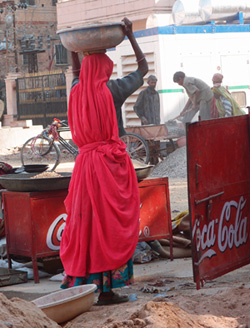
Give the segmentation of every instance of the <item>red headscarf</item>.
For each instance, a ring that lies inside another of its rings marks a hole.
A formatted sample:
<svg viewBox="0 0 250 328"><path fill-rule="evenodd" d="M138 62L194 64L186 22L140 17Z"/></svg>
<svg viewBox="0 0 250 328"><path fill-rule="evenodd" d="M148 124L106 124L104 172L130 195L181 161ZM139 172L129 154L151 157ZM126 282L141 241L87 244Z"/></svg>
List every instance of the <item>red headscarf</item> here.
<svg viewBox="0 0 250 328"><path fill-rule="evenodd" d="M94 54L83 58L80 75L80 82L71 90L69 105L68 117L73 139L81 151L76 160L67 197L65 203L68 215L61 242L60 255L66 274L73 276L84 276L88 273L95 273L115 269L126 263L132 256L138 240L139 228L139 195L137 179L132 163L126 151L126 145L118 138L118 128L115 109L112 96L106 84L112 74L113 62L104 54Z"/></svg>

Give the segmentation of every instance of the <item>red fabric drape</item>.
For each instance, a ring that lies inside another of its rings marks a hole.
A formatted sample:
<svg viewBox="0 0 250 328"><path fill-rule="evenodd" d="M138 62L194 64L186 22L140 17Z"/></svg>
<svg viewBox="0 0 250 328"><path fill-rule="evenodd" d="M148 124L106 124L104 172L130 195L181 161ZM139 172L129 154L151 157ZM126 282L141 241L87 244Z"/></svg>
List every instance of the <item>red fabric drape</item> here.
<svg viewBox="0 0 250 328"><path fill-rule="evenodd" d="M138 241L139 227L139 193L137 179L133 165L126 151L126 145L118 138L118 129L115 109L112 96L106 84L112 72L113 62L104 54L94 54L83 58L80 75L80 81L72 90L70 95L68 117L73 140L79 148L80 152L76 160L65 204L68 215L60 246L60 255L66 274L74 276L84 276L88 273L95 273L115 269L126 263L132 256Z"/></svg>

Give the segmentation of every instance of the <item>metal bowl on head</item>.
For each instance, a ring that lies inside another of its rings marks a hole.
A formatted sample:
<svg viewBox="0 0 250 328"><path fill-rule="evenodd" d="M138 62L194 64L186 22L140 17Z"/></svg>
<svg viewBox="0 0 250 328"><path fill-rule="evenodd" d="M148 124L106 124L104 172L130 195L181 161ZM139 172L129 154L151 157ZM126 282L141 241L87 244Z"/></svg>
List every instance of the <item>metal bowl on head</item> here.
<svg viewBox="0 0 250 328"><path fill-rule="evenodd" d="M77 52L88 52L106 49L114 48L124 40L125 36L122 28L123 22L114 22L112 23L102 23L98 24L75 27L64 29L57 31L57 33L60 37L62 44L66 48L70 51Z"/></svg>

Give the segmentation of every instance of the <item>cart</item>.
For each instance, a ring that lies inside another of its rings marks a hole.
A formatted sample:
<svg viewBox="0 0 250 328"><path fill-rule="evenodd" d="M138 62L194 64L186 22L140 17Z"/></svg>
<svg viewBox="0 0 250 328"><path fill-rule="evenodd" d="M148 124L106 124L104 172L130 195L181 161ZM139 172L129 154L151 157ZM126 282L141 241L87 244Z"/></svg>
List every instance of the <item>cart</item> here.
<svg viewBox="0 0 250 328"><path fill-rule="evenodd" d="M129 153L131 158L133 158L133 153L138 155L139 152L142 155L137 158L145 163L158 164L159 158L162 160L164 156L172 152L176 149L175 140L179 138L179 135L173 135L169 134L167 127L165 124L153 125L131 126L127 126L124 130L128 133L120 138L127 144L127 150ZM143 139L144 143L138 141L138 145L136 142L136 137Z"/></svg>

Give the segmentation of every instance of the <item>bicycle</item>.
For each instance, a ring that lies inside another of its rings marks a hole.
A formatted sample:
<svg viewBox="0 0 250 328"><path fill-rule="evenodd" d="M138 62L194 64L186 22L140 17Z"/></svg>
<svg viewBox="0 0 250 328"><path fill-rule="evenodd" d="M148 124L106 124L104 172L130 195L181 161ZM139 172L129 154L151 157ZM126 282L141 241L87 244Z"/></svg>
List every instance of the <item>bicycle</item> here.
<svg viewBox="0 0 250 328"><path fill-rule="evenodd" d="M21 161L22 165L35 164L49 164L51 171L54 171L59 164L61 159L61 150L59 146L60 145L68 151L75 159L79 153L78 149L69 142L64 139L60 134L60 132L64 132L71 131L66 121L62 121L57 119L54 119L51 125L46 128L38 135L27 140L24 144L21 150Z"/></svg>
<svg viewBox="0 0 250 328"><path fill-rule="evenodd" d="M60 132L71 131L66 121L61 121L55 118L51 125L46 128L38 135L27 140L24 144L21 150L21 159L22 165L35 164L41 164L41 163L50 165L50 170L54 171L60 162L61 156L61 151L57 143L67 150L75 159L79 153L78 149L69 142L66 141L60 134ZM149 149L147 144L145 140L140 136L134 133L128 133L120 138L127 146L126 149L131 159L135 159L139 162L147 164L149 161Z"/></svg>

